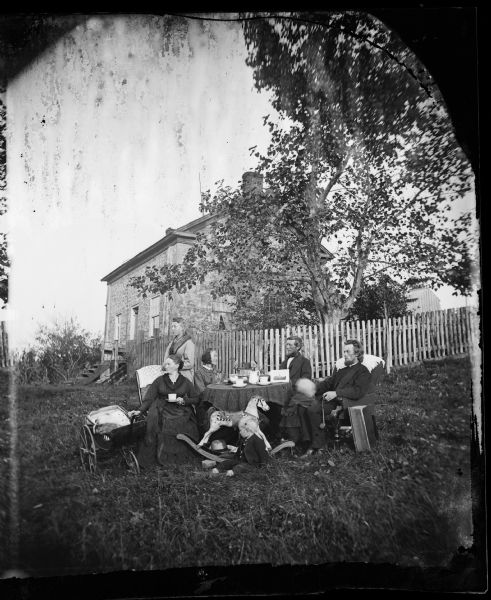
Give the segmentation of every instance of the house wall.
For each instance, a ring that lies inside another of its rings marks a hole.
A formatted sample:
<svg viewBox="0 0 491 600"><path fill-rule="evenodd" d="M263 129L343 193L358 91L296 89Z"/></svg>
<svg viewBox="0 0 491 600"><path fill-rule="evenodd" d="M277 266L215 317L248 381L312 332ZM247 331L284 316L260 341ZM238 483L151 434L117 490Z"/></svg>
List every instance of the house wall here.
<svg viewBox="0 0 491 600"><path fill-rule="evenodd" d="M407 293L408 300L413 300L408 303L408 308L415 313L435 311L441 310L441 302L437 295L429 288L414 288Z"/></svg>
<svg viewBox="0 0 491 600"><path fill-rule="evenodd" d="M131 277L143 275L146 267L154 265L160 267L170 262L175 262L178 252L177 244L149 259L131 271L108 284L108 296L106 308L105 339L105 348L112 348L114 340L114 326L115 316L120 314L120 332L119 345L122 349L129 338L130 316L132 307L137 306L139 310L138 314L137 333L143 330L145 339L149 337L148 333L149 321L150 297L144 298L139 296L137 290L128 285ZM161 301L161 311L160 318L163 318Z"/></svg>
<svg viewBox="0 0 491 600"><path fill-rule="evenodd" d="M143 275L146 267L154 265L158 267L168 263L176 264L182 261L190 245L180 242L171 246L159 254L149 259L128 273L108 284L108 299L106 309L105 342L105 350L113 349L114 337L114 321L116 315L120 314L120 335L118 345L120 349L124 350L130 335L130 329L131 311L134 306L138 306L138 321L135 339L149 339L150 297L144 299L139 296L137 290L127 285L131 277ZM205 282L192 288L184 294L173 294L172 301L165 296L160 297L159 326L160 334L169 334L171 319L175 316L180 316L185 319L187 327L191 330L211 330L218 329L221 315L228 328L231 321L231 308L223 301L213 301L209 289L209 284Z"/></svg>

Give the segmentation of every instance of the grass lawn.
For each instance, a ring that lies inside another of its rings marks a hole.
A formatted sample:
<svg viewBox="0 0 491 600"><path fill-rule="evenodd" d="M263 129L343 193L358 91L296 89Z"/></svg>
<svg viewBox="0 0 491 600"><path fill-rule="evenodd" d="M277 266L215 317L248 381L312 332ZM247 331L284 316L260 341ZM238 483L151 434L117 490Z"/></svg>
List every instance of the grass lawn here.
<svg viewBox="0 0 491 600"><path fill-rule="evenodd" d="M461 357L399 370L387 377L379 389L377 415L380 440L374 452L358 454L348 447L329 451L305 461L286 455L277 456L266 469L238 477L212 476L201 468L200 456L193 465L133 475L123 467L118 455L106 461L95 475L85 474L80 465L77 434L85 415L94 408L117 403L132 409L138 405L136 384L77 387L19 387L17 391L20 483L20 533L19 566L34 577L84 573L243 565L323 565L327 563L364 563L412 568L417 573L444 573L469 554L473 539L470 450L471 392L469 360ZM457 581L432 578L427 587L474 585L471 570ZM6 458L6 435L2 435L2 458ZM4 407L1 422L7 422Z"/></svg>

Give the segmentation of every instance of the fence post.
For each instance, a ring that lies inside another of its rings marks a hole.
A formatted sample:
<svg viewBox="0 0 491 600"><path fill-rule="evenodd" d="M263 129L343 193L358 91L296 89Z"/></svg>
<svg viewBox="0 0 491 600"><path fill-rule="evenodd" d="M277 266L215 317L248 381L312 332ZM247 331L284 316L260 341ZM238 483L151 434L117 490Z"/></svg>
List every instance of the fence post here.
<svg viewBox="0 0 491 600"><path fill-rule="evenodd" d="M8 336L5 322L1 320L0 325L1 325L0 332L1 333L0 338L0 367L6 367L10 366L10 359L8 343Z"/></svg>
<svg viewBox="0 0 491 600"><path fill-rule="evenodd" d="M384 319L385 326L386 332L386 350L387 354L386 363L387 373L390 373L393 364L392 349L392 334L391 319Z"/></svg>
<svg viewBox="0 0 491 600"><path fill-rule="evenodd" d="M118 340L114 340L113 346L114 362L114 370L115 372L118 368L119 360L119 344Z"/></svg>

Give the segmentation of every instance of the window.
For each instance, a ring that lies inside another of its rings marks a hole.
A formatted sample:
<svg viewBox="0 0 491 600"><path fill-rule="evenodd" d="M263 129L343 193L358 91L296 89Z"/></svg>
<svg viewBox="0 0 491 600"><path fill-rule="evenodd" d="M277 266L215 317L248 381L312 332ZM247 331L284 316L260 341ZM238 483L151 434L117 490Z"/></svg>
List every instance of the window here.
<svg viewBox="0 0 491 600"><path fill-rule="evenodd" d="M119 341L120 337L120 320L121 314L117 314L116 316L115 314L114 325L114 341Z"/></svg>
<svg viewBox="0 0 491 600"><path fill-rule="evenodd" d="M135 306L130 309L130 327L129 338L130 340L134 340L136 336L137 327L138 323L138 315L139 307Z"/></svg>
<svg viewBox="0 0 491 600"><path fill-rule="evenodd" d="M150 299L149 329L149 336L153 338L155 329L159 330L160 302L160 295Z"/></svg>

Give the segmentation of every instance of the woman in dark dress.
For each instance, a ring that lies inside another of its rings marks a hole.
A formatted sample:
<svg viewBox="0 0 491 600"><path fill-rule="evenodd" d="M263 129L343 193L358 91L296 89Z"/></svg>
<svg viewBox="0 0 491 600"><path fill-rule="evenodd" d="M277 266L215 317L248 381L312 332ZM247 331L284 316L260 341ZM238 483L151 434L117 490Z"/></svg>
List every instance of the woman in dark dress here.
<svg viewBox="0 0 491 600"><path fill-rule="evenodd" d="M196 458L191 449L183 442L176 439L178 433L185 434L197 442L199 438L196 417L192 406L197 404L199 396L191 382L180 373L182 362L178 355L170 355L164 362L163 368L164 374L156 379L149 388L141 407L141 413L148 413L146 421L146 433L137 450L137 458L141 467L148 468L153 466L188 462ZM174 394L176 399L169 398L169 394Z"/></svg>
<svg viewBox="0 0 491 600"><path fill-rule="evenodd" d="M211 384L220 383L222 374L217 371L218 354L216 350L208 347L202 355L202 365L195 371L194 378L194 385L196 390L199 395L199 402L196 408L196 412L200 437L202 437L208 429L209 425L209 419L208 410L213 406L209 403L204 401L203 394L204 390Z"/></svg>

